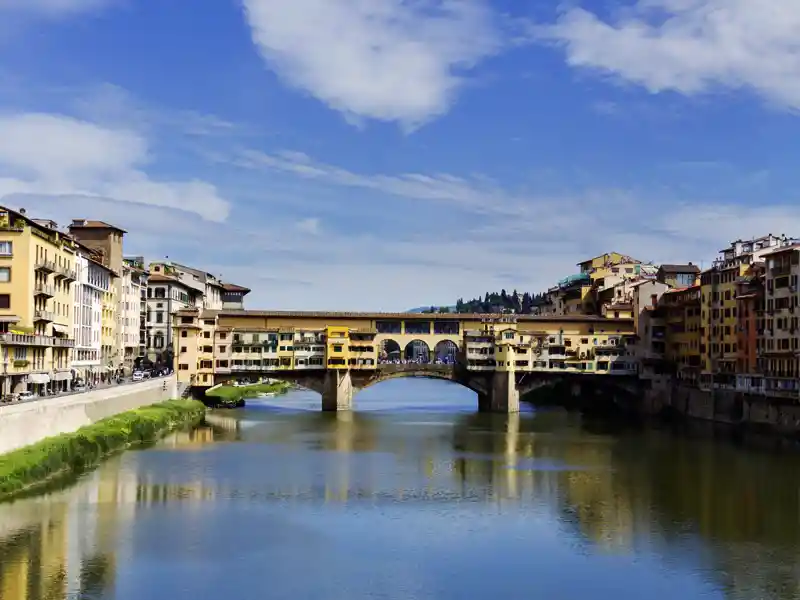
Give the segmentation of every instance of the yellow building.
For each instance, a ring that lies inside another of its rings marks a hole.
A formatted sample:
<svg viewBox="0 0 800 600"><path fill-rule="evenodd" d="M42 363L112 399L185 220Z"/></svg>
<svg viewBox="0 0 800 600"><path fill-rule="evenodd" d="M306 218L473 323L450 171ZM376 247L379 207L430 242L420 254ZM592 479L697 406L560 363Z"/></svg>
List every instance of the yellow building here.
<svg viewBox="0 0 800 600"><path fill-rule="evenodd" d="M605 267L609 267L625 263L642 264L638 261L634 260L627 256L616 252L609 252L583 261L577 264L581 273L586 273L591 274Z"/></svg>
<svg viewBox="0 0 800 600"><path fill-rule="evenodd" d="M118 317L119 313L118 308L119 306L116 300L116 288L112 285L107 292L103 294L102 302L101 325L101 363L104 368L109 369L113 371L117 365L116 357L119 350L117 346L117 333ZM112 282L116 279L112 277Z"/></svg>
<svg viewBox="0 0 800 600"><path fill-rule="evenodd" d="M71 354L74 346L73 329L74 295L73 286L77 276L75 271L77 244L70 236L59 231L53 222L29 218L24 212L0 207L0 339L3 360L0 389L3 396L28 390L36 393L67 389L71 379L70 368Z"/></svg>

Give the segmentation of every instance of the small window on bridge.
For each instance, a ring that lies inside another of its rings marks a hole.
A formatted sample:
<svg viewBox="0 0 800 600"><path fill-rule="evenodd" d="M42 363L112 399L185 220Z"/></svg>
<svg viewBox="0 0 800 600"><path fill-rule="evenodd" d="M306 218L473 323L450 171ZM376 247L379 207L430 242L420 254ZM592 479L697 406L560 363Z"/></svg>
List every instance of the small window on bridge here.
<svg viewBox="0 0 800 600"><path fill-rule="evenodd" d="M342 352L343 348L343 346L339 345L335 345L334 347L334 351L337 352Z"/></svg>

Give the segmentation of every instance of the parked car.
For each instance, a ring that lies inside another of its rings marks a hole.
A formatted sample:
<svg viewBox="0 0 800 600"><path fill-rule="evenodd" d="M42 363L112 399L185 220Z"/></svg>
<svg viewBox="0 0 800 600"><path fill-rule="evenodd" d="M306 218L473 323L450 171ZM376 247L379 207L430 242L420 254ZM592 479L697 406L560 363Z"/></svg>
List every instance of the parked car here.
<svg viewBox="0 0 800 600"><path fill-rule="evenodd" d="M20 392L18 397L19 401L23 401L30 400L37 398L38 396L34 393L30 391L22 391L24 392Z"/></svg>
<svg viewBox="0 0 800 600"><path fill-rule="evenodd" d="M75 386L74 385L73 391L78 393L87 391L87 389L86 385L80 384Z"/></svg>
<svg viewBox="0 0 800 600"><path fill-rule="evenodd" d="M141 371L137 371L132 374L132 381L136 382L137 381L141 381L145 378L145 374Z"/></svg>

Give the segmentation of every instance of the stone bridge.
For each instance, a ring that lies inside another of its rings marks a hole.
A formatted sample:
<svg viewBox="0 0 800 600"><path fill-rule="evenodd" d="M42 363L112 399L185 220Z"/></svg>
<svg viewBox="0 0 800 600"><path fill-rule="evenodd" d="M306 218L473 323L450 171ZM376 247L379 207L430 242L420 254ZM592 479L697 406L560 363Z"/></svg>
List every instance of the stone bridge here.
<svg viewBox="0 0 800 600"><path fill-rule="evenodd" d="M354 395L359 391L384 381L401 378L421 378L451 381L475 392L478 398L479 410L483 412L519 412L519 398L538 388L566 382L573 386L573 394L578 395L584 387L608 387L636 395L640 390L638 378L634 376L542 372L480 371L468 370L461 364L428 364L409 363L405 364L380 364L373 370L284 370L260 373L264 376L293 383L321 394L323 411L352 410Z"/></svg>

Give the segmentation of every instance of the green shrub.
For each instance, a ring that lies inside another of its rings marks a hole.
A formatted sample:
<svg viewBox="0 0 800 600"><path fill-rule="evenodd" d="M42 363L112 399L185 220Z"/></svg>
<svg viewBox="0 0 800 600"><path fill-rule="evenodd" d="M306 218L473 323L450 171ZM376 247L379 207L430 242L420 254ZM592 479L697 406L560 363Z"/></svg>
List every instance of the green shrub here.
<svg viewBox="0 0 800 600"><path fill-rule="evenodd" d="M246 398L253 398L266 393L285 393L289 388L289 384L284 382L278 382L274 383L264 383L242 386L223 385L206 393L206 397L214 401L221 406L227 406L234 407L243 405Z"/></svg>
<svg viewBox="0 0 800 600"><path fill-rule="evenodd" d="M81 472L96 465L105 457L112 453L129 447L153 442L170 430L183 425L197 426L203 420L205 409L203 404L194 400L170 400L107 418L73 432L52 437L0 456L0 501L36 486L42 485L55 477Z"/></svg>

